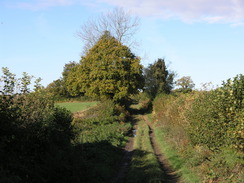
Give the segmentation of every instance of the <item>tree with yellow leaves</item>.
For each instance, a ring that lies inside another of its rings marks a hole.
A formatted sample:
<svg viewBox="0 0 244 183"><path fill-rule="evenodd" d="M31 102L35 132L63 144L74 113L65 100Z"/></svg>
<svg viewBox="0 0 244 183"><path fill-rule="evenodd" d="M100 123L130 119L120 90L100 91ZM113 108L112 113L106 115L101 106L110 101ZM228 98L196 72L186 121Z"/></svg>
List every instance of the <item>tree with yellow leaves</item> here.
<svg viewBox="0 0 244 183"><path fill-rule="evenodd" d="M142 74L142 66L140 63L140 58L135 56L130 50L129 48L113 37L112 37L108 31L105 31L96 44L89 50L85 56L81 58L80 63L77 67L75 67L68 77L68 89L71 94L76 95L83 93L88 96L97 97L104 99L112 99L116 102L122 102L127 100L130 94L134 94L138 92L138 90L143 88L144 80Z"/></svg>

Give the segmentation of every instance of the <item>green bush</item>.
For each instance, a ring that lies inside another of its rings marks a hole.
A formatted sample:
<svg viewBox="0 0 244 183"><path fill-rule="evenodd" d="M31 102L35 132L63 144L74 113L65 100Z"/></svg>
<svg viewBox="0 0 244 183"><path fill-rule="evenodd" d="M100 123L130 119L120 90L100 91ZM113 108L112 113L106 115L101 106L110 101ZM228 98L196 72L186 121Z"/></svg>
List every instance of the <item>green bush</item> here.
<svg viewBox="0 0 244 183"><path fill-rule="evenodd" d="M182 159L186 159L186 165L200 175L202 182L216 181L223 182L241 182L242 178L241 173L244 169L241 167L243 155L243 128L244 110L243 106L244 98L244 75L239 75L234 78L224 82L222 86L214 90L208 91L195 91L185 94L176 93L173 95L161 95L156 98L153 103L153 117L155 125L158 129L162 126L165 136L165 141L177 150L178 154Z"/></svg>
<svg viewBox="0 0 244 183"><path fill-rule="evenodd" d="M117 172L118 164L121 160L123 156L123 151L122 147L124 147L127 140L126 135L131 128L131 123L120 122L119 120L122 109L118 109L118 105L116 107L112 101L104 101L99 105L84 112L84 114L82 118L75 119L73 123L76 131L76 137L74 140L74 144L82 147L81 155L82 157L82 170L85 170L82 173L83 182L109 182L112 177Z"/></svg>
<svg viewBox="0 0 244 183"><path fill-rule="evenodd" d="M69 162L62 160L66 158L69 159L71 148L71 141L74 136L71 125L72 119L71 113L64 109L55 107L53 103L45 94L36 92L36 93L7 96L2 95L0 98L0 146L0 162L0 182L48 182L48 180L54 180L63 179L69 173L61 174L57 174L58 169L65 171L69 165Z"/></svg>
<svg viewBox="0 0 244 183"><path fill-rule="evenodd" d="M240 150L244 149L243 148L243 140L242 136L244 113L244 75L238 75L232 80L229 79L226 83L223 83L223 86L215 90L208 92L206 92L194 101L191 110L189 110L188 117L190 124L189 132L191 139L194 144L199 144L206 145L213 150L217 150L223 146L229 146L234 147Z"/></svg>
<svg viewBox="0 0 244 183"><path fill-rule="evenodd" d="M81 119L73 121L73 117L70 111L54 105L53 97L48 93L40 88L37 81L36 91L31 93L27 85L30 83L30 79L26 73L23 80L25 85L21 87L21 93L14 93L16 84L15 75L9 72L8 68L3 68L4 75L0 80L3 87L0 97L0 182L17 183L46 183L57 182L61 183L74 182L108 182L116 172L117 163L121 160L123 153L122 147L126 141L125 135L132 126L118 121L123 119L124 108L116 108L113 102L105 102L92 109L87 111L85 116Z"/></svg>
<svg viewBox="0 0 244 183"><path fill-rule="evenodd" d="M123 146L126 140L125 135L131 127L131 123L118 122L121 117L123 110L119 109L118 108L112 101L107 101L85 112L85 116L81 119L75 119L74 123L76 128L79 132L80 131L78 136L77 138L78 142L83 143L88 143L104 141L106 140L115 146Z"/></svg>

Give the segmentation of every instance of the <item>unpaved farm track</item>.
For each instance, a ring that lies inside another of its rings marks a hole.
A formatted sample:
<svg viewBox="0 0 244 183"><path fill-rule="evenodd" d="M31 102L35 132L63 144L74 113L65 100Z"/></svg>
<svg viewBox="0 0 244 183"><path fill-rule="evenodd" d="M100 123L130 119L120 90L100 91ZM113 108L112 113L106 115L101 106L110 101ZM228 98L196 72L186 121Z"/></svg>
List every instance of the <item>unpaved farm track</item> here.
<svg viewBox="0 0 244 183"><path fill-rule="evenodd" d="M153 148L155 156L156 156L158 161L161 166L161 168L165 174L164 175L165 178L164 183L183 183L183 182L177 174L177 172L172 169L166 159L160 151L158 144L157 144L155 136L154 131L146 115L143 115L142 120L144 120L147 125L148 125L150 130L149 133L151 144ZM127 174L129 170L131 161L133 154L134 137L129 137L129 139L124 150L125 151L124 156L120 164L120 168L118 174L113 178L111 182L114 183L126 183L126 180Z"/></svg>
<svg viewBox="0 0 244 183"><path fill-rule="evenodd" d="M154 153L157 158L157 159L161 166L161 168L165 174L165 179L164 183L183 183L183 181L181 180L179 175L177 175L177 172L172 169L169 164L167 160L161 152L157 143L156 140L155 136L154 131L149 121L147 116L144 115L143 118L145 122L146 122L149 127L150 131L149 132L150 139L154 152Z"/></svg>
<svg viewBox="0 0 244 183"><path fill-rule="evenodd" d="M128 141L124 149L125 153L124 151L124 156L120 165L120 169L116 177L113 178L112 183L125 183L126 181L126 176L128 172L130 165L131 160L133 153L134 137L129 137Z"/></svg>

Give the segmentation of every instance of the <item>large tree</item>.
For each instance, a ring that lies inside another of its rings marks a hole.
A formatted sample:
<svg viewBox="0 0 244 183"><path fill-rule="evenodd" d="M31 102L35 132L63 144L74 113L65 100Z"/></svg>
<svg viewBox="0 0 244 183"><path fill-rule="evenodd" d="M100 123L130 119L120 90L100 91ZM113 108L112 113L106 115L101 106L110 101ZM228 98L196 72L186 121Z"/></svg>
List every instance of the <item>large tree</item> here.
<svg viewBox="0 0 244 183"><path fill-rule="evenodd" d="M123 44L132 47L136 45L136 43L134 40L134 36L138 29L139 25L139 21L138 17L132 16L129 12L124 10L121 8L116 8L112 11L110 11L106 13L101 14L100 16L96 18L90 19L82 25L81 29L77 34L81 39L84 43L84 51L85 53L96 44L105 31L109 31L113 37L119 41Z"/></svg>
<svg viewBox="0 0 244 183"><path fill-rule="evenodd" d="M183 77L179 79L176 81L176 85L180 87L179 88L178 91L186 93L192 91L192 89L193 89L195 85L190 76L183 76Z"/></svg>
<svg viewBox="0 0 244 183"><path fill-rule="evenodd" d="M73 70L68 76L68 91L74 95L81 93L85 93L85 95L90 96L104 98L109 98L115 101L119 102L128 99L129 95L136 93L143 87L142 66L140 63L140 59L133 54L128 47L124 45L118 40L112 36L107 30L101 37L98 42L94 45L80 61L80 64L76 67Z"/></svg>
<svg viewBox="0 0 244 183"><path fill-rule="evenodd" d="M155 64L151 64L146 68L144 70L145 85L144 89L152 98L156 97L156 95L160 93L164 93L168 94L172 90L173 86L174 73L169 71L166 67L164 59L160 59L160 57L158 60L153 63Z"/></svg>
<svg viewBox="0 0 244 183"><path fill-rule="evenodd" d="M65 84L63 80L64 79L59 79L55 80L46 87L47 92L51 93L53 96L58 97L68 97L69 95L69 94L65 86Z"/></svg>
<svg viewBox="0 0 244 183"><path fill-rule="evenodd" d="M71 96L68 91L67 86L67 79L70 72L79 64L74 61L70 61L69 63L65 64L64 68L63 69L62 76L61 78L56 80L49 84L46 88L47 91L57 97L69 97Z"/></svg>

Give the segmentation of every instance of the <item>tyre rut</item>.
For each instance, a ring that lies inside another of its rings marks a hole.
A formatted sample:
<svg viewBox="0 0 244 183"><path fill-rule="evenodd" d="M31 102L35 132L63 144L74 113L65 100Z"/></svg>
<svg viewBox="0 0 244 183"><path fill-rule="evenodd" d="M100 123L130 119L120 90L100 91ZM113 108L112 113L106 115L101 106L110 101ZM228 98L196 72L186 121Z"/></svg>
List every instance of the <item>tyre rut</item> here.
<svg viewBox="0 0 244 183"><path fill-rule="evenodd" d="M165 177L164 183L183 183L183 182L177 172L172 169L169 164L167 160L161 152L158 145L157 144L154 131L150 123L147 118L147 116L143 115L143 119L148 126L149 128L149 135L151 144L155 155L160 165ZM129 170L134 148L133 147L134 143L134 139L133 135L129 137L128 141L124 149L124 156L119 166L120 168L116 176L112 179L111 183L126 183L126 180L127 174Z"/></svg>
<svg viewBox="0 0 244 183"><path fill-rule="evenodd" d="M134 137L132 133L128 140L124 149L124 155L121 162L119 166L120 168L117 174L113 179L111 182L114 183L126 183L126 180L127 174L129 170L134 148L133 149L134 141Z"/></svg>
<svg viewBox="0 0 244 183"><path fill-rule="evenodd" d="M165 179L164 183L183 183L183 181L181 180L179 175L177 175L177 172L172 169L169 164L167 160L161 152L158 145L156 141L155 134L153 128L151 126L150 122L148 120L147 116L144 115L143 118L147 125L148 125L149 129L149 133L151 144L153 148L155 156L156 156L158 161L161 166L161 168L165 174L164 175Z"/></svg>

